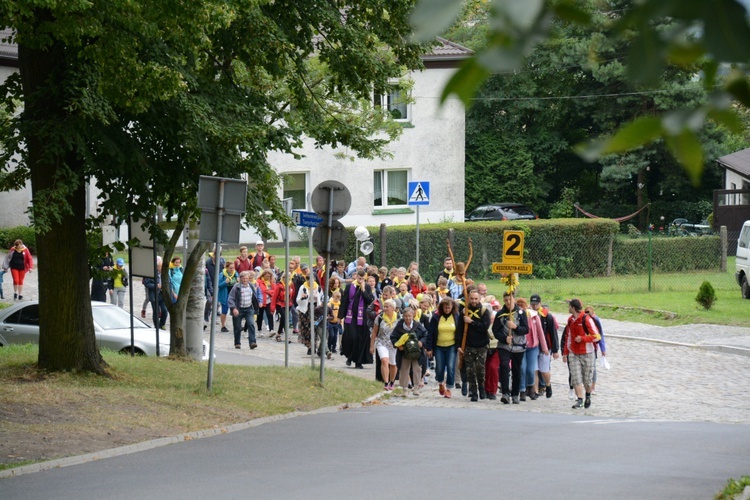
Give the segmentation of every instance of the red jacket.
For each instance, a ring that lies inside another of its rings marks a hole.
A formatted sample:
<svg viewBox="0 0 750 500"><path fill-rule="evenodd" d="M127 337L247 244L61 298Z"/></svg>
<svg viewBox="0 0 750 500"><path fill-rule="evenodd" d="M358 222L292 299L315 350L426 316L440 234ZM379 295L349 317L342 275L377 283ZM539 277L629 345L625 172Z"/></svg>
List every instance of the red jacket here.
<svg viewBox="0 0 750 500"><path fill-rule="evenodd" d="M24 262L24 271L27 272L33 269L33 258L29 249L25 245L22 251ZM15 247L11 247L9 250L8 255L5 260L9 265L11 254L12 256L11 252L15 251ZM5 262L4 265L5 268Z"/></svg>
<svg viewBox="0 0 750 500"><path fill-rule="evenodd" d="M256 280L256 285L261 293L262 298L259 304L259 307L269 307L272 312L275 312L276 303L273 299L273 294L275 286L274 284L267 288L265 281L261 279ZM271 299L270 303L268 303L268 299Z"/></svg>
<svg viewBox="0 0 750 500"><path fill-rule="evenodd" d="M285 301L285 297L284 286L281 282L277 282L272 292L272 297L271 304L274 304L275 306L272 310L273 312L277 308L285 308L286 304ZM293 299L295 291L294 285L290 282L289 287L290 307L295 307L291 304L293 304Z"/></svg>
<svg viewBox="0 0 750 500"><path fill-rule="evenodd" d="M578 316L572 315L569 317L566 328L567 332L565 345L563 347L563 355L566 356L572 353L578 355L589 353L593 353L595 349L594 342L599 338L601 338L595 323L591 317L582 311ZM590 334L587 335L583 327L583 321L586 321L586 328ZM581 342L575 342L575 338L581 336Z"/></svg>

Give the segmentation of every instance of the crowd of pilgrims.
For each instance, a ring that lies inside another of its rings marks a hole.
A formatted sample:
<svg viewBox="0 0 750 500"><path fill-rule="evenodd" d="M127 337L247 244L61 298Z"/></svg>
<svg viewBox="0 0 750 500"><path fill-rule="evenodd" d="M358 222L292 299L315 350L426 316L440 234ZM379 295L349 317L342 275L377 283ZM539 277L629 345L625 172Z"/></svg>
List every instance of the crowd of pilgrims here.
<svg viewBox="0 0 750 500"><path fill-rule="evenodd" d="M500 299L488 294L486 284L476 284L466 276L472 256L465 262L455 262L450 246L441 272L429 283L420 275L417 262L412 262L407 268L369 266L363 256L348 264L344 260L327 262L319 255L312 269L298 257L291 258L286 271L276 267L274 256L265 252L263 242L259 241L253 254L244 246L235 260L223 260L218 287L222 330L227 333L226 314L235 307L228 293L243 275L254 291L254 323L249 317L244 326L235 317L235 347L241 349L240 332L249 330L250 349L256 348L255 331L261 332L265 321L268 331L280 342L284 341L286 298L288 289L291 333L308 348L307 355L318 354L322 335L329 360L334 354L346 357L346 365L359 369L375 364L375 377L382 382L385 391L392 391L398 379L402 396L418 396L432 370L441 396L451 399L454 388L473 401L499 398L505 404L551 396L550 361L567 352L566 333L558 340L558 323L537 294L527 299L515 297L512 284ZM206 261L207 312L213 290L213 254ZM584 374L587 406L595 382ZM328 285L327 331L322 331L326 286ZM602 325L596 317L571 308L571 313L578 312L583 320L594 318L599 332ZM569 396L579 392L571 379ZM315 310L310 317L310 302Z"/></svg>

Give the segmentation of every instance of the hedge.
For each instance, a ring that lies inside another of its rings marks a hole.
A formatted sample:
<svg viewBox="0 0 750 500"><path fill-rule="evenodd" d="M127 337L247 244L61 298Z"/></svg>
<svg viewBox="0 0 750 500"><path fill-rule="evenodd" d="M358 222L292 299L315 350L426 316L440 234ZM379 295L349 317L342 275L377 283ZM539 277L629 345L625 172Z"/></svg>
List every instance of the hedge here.
<svg viewBox="0 0 750 500"><path fill-rule="evenodd" d="M32 254L36 254L36 235L33 227L25 226L17 226L19 227L7 228L0 228L0 249L6 250L11 248L17 239L21 239L30 250Z"/></svg>
<svg viewBox="0 0 750 500"><path fill-rule="evenodd" d="M533 278L544 279L587 277L646 273L648 260L648 240L625 238L618 234L620 228L618 223L609 219L548 219L533 221L505 221L431 224L420 227L420 257L419 268L426 281L433 281L443 267L443 260L447 255L447 239L451 237L455 260L465 262L469 255L468 238L472 238L474 254L469 273L474 280L484 280L496 276L491 273L491 264L501 260L503 235L504 230L523 230L525 234L524 262L533 264ZM654 272L675 272L693 270L718 269L721 252L719 237L696 237L652 238L652 258ZM386 226L385 231L385 266L406 266L415 259L416 231L414 226ZM381 236L379 227L368 227L375 246L373 260L376 265L381 265ZM347 263L357 257L359 243L352 237L349 241Z"/></svg>

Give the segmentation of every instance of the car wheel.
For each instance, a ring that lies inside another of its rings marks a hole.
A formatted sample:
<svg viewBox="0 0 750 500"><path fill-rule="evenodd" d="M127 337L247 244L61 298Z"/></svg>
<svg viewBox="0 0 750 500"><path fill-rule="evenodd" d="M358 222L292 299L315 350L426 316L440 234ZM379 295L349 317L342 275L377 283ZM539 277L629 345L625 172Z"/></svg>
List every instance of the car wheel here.
<svg viewBox="0 0 750 500"><path fill-rule="evenodd" d="M742 297L745 299L750 299L750 283L748 283L748 277L744 275L742 282L741 289L742 293Z"/></svg>
<svg viewBox="0 0 750 500"><path fill-rule="evenodd" d="M119 351L120 354L126 355L130 355L131 350L129 346L125 348L124 348ZM145 354L144 352L137 347L135 347L134 350L134 354L137 356L144 356Z"/></svg>

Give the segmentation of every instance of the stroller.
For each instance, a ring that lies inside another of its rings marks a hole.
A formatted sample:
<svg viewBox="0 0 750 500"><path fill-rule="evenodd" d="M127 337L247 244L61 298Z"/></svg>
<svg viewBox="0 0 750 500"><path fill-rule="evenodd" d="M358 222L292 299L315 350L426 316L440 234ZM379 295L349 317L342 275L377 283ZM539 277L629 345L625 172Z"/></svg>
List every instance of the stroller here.
<svg viewBox="0 0 750 500"><path fill-rule="evenodd" d="M314 308L314 326L315 338L314 343L316 356L319 355L319 351L321 339L327 339L327 332L324 331L323 316L325 307L321 305ZM326 357L331 360L332 353L326 345ZM329 307L328 314L328 320L332 320L331 310Z"/></svg>

